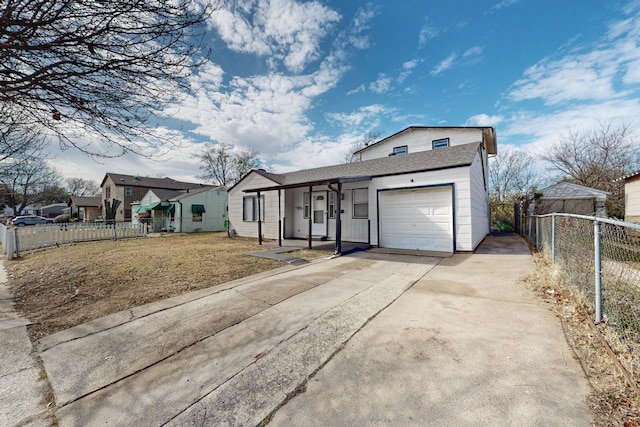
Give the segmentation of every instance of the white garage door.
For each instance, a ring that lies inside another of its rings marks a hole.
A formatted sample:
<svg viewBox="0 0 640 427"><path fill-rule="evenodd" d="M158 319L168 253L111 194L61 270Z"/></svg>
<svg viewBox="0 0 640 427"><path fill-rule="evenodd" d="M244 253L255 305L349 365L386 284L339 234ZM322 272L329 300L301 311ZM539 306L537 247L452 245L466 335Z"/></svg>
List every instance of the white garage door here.
<svg viewBox="0 0 640 427"><path fill-rule="evenodd" d="M394 191L384 191L379 193L379 218L380 228L379 247L446 252L453 253L453 216L451 187L439 187L427 189Z"/></svg>

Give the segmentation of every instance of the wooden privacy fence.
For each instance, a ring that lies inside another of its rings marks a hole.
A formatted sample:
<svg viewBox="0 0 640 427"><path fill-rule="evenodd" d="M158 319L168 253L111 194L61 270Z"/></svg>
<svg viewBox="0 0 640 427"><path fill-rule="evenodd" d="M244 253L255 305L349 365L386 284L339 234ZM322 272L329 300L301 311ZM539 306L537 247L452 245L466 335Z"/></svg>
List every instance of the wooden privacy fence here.
<svg viewBox="0 0 640 427"><path fill-rule="evenodd" d="M108 240L116 240L121 238L144 237L147 233L147 224L132 224L128 222L88 222L86 223L71 223L47 224L23 227L8 227L0 223L0 239L4 252L9 260L15 255L20 257L20 253L54 246L61 244L87 241Z"/></svg>

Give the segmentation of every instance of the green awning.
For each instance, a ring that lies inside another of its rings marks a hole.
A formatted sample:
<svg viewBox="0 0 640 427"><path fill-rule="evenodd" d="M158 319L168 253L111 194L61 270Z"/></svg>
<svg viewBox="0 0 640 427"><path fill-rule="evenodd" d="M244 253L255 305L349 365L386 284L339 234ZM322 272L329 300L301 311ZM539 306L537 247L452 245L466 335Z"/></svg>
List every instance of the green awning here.
<svg viewBox="0 0 640 427"><path fill-rule="evenodd" d="M174 213L175 207L175 205L169 205L167 209L166 210L167 213Z"/></svg>
<svg viewBox="0 0 640 427"><path fill-rule="evenodd" d="M192 213L206 213L204 205L197 204L193 204L191 208Z"/></svg>

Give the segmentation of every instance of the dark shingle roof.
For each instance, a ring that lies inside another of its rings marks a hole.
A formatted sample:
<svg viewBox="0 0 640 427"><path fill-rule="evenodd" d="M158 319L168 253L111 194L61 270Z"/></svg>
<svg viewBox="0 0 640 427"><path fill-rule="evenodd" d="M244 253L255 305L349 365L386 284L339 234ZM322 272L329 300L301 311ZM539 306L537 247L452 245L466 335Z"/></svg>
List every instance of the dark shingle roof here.
<svg viewBox="0 0 640 427"><path fill-rule="evenodd" d="M72 195L68 204L66 205L70 206L72 205L78 207L98 207L102 204L101 196L90 197L82 196L76 196Z"/></svg>
<svg viewBox="0 0 640 427"><path fill-rule="evenodd" d="M162 178L156 178L136 176L126 175L111 173L107 173L100 186L104 186L104 182L108 175L116 185L164 189L173 190L182 190L186 189L199 188L203 186L203 184L195 183L181 182L168 177Z"/></svg>
<svg viewBox="0 0 640 427"><path fill-rule="evenodd" d="M294 172L279 174L268 173L262 170L256 172L283 186L292 186L325 181L341 179L378 177L451 168L470 165L475 159L480 143L473 143L408 154L392 156L345 164L302 170Z"/></svg>

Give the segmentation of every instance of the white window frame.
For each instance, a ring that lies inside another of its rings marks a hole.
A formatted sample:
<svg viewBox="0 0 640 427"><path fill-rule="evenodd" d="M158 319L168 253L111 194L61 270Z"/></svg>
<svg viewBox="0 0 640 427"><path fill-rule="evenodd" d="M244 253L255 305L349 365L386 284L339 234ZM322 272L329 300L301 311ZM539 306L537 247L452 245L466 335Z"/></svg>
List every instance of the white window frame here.
<svg viewBox="0 0 640 427"><path fill-rule="evenodd" d="M308 192L304 192L303 195L303 218L307 220L310 216L310 193Z"/></svg>
<svg viewBox="0 0 640 427"><path fill-rule="evenodd" d="M328 212L328 218L333 219L336 217L336 193L333 191L329 191L328 196L327 206Z"/></svg>
<svg viewBox="0 0 640 427"><path fill-rule="evenodd" d="M450 139L448 138L440 138L442 139L432 140L432 149L436 149L448 147L450 146Z"/></svg>
<svg viewBox="0 0 640 427"><path fill-rule="evenodd" d="M352 219L368 219L368 188L353 188L352 191ZM356 215L356 208L358 206L360 211L364 205L367 214L364 215Z"/></svg>
<svg viewBox="0 0 640 427"><path fill-rule="evenodd" d="M408 154L408 146L406 145L402 145L404 146L398 146L393 148L393 154L395 155Z"/></svg>
<svg viewBox="0 0 640 427"><path fill-rule="evenodd" d="M258 222L258 209L257 196L255 195L253 196L244 196L242 209L243 215L243 222ZM260 195L260 200L261 214L260 218L263 223L265 219L265 200L264 195ZM247 203L251 204L250 210L247 210ZM251 215L247 215L250 211Z"/></svg>

